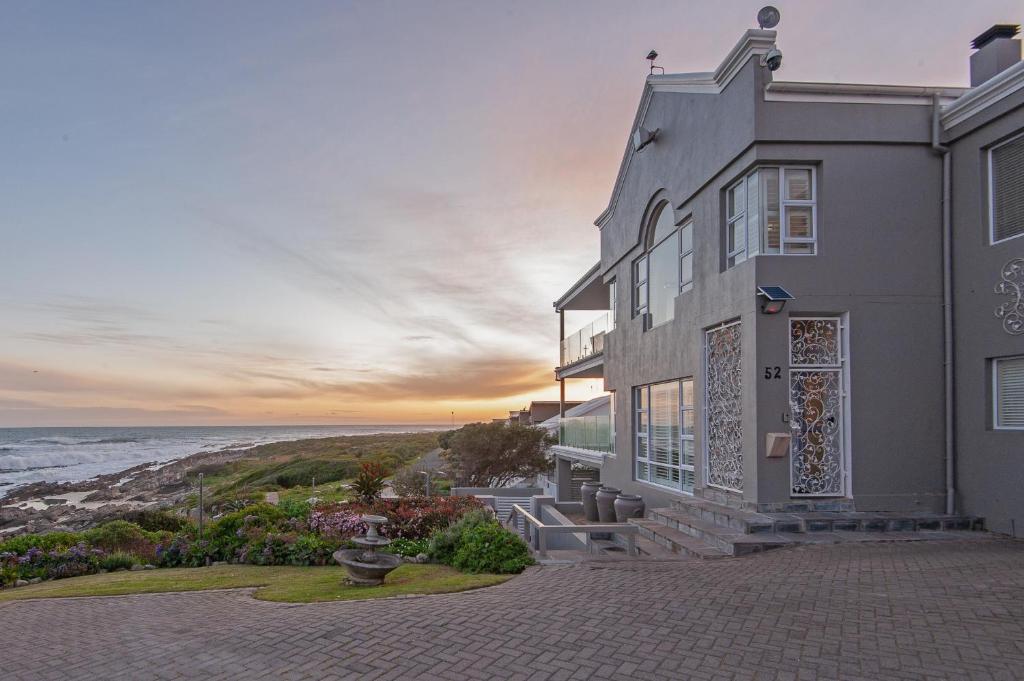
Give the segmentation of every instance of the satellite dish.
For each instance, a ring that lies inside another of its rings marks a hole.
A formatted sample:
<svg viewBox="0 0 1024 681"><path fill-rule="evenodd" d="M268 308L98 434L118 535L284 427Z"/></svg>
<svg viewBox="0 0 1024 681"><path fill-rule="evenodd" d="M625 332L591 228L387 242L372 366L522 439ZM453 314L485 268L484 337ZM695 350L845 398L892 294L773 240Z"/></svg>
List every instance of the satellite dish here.
<svg viewBox="0 0 1024 681"><path fill-rule="evenodd" d="M776 7L768 5L759 10L757 17L758 24L761 29L771 29L778 25L781 17L780 11Z"/></svg>
<svg viewBox="0 0 1024 681"><path fill-rule="evenodd" d="M647 146L655 141L660 130L657 128L652 131L646 128L642 125L639 125L633 135L633 146L635 151L639 152Z"/></svg>

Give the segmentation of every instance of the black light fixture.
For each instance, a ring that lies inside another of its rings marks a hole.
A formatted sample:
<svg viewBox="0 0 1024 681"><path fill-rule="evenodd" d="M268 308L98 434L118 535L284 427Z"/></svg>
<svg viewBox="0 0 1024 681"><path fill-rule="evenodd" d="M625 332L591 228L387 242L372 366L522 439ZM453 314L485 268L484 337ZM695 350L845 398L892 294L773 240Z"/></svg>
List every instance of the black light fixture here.
<svg viewBox="0 0 1024 681"><path fill-rule="evenodd" d="M762 313L767 314L776 314L782 312L787 301L795 299L796 298L781 286L757 286L757 295L764 298L761 308Z"/></svg>

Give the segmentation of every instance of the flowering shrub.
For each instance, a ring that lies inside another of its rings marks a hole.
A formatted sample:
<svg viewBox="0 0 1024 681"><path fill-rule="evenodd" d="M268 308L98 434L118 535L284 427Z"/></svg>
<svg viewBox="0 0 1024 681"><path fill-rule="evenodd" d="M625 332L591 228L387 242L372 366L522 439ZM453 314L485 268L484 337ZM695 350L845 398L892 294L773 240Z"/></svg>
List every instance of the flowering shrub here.
<svg viewBox="0 0 1024 681"><path fill-rule="evenodd" d="M429 541L425 539L411 539L399 538L394 540L385 550L398 555L413 557L427 552Z"/></svg>
<svg viewBox="0 0 1024 681"><path fill-rule="evenodd" d="M483 508L482 503L473 497L438 497L410 497L398 499L380 499L372 503L329 504L317 507L310 515L310 525L313 530L335 537L348 538L366 532L365 524L358 519L360 515L368 514L384 516L389 521L378 529L386 538L426 539L436 531L446 527L460 518L469 511Z"/></svg>
<svg viewBox="0 0 1024 681"><path fill-rule="evenodd" d="M309 520L310 528L321 535L338 539L346 539L366 532L367 526L360 518L358 514L348 510L346 505L345 510L315 510L310 513Z"/></svg>
<svg viewBox="0 0 1024 681"><path fill-rule="evenodd" d="M100 549L91 549L84 544L77 544L64 551L55 550L47 551L37 548L31 548L22 555L18 555L8 552L0 554L0 585L9 585L20 579L53 579L78 576L98 572L100 568L100 561L106 553Z"/></svg>

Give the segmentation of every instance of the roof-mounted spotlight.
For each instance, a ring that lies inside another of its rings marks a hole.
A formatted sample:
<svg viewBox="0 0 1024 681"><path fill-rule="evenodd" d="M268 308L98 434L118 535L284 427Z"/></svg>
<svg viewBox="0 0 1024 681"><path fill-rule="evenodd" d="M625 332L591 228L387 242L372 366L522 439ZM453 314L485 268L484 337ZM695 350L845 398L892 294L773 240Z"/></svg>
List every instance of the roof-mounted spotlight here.
<svg viewBox="0 0 1024 681"><path fill-rule="evenodd" d="M762 313L771 315L782 312L787 302L796 298L781 286L757 286L757 296L764 298L761 309Z"/></svg>
<svg viewBox="0 0 1024 681"><path fill-rule="evenodd" d="M635 152L639 152L647 146L655 141L661 128L657 128L652 131L639 124L633 135L633 145Z"/></svg>

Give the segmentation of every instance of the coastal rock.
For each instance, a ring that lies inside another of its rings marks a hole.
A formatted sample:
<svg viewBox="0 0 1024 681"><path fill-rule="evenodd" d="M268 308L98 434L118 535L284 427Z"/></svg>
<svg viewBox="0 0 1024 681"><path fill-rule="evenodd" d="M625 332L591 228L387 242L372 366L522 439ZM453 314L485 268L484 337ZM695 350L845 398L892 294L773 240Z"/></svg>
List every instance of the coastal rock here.
<svg viewBox="0 0 1024 681"><path fill-rule="evenodd" d="M121 489L114 487L97 490L82 499L85 502L92 502L109 501L119 499L122 495Z"/></svg>

